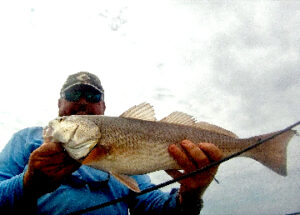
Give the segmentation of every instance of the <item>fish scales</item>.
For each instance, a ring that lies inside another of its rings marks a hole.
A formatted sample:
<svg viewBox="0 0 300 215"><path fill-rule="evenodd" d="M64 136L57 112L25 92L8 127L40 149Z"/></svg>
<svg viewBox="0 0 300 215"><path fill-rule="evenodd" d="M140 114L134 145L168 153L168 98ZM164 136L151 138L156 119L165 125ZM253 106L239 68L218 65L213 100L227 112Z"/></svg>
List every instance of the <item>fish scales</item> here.
<svg viewBox="0 0 300 215"><path fill-rule="evenodd" d="M172 157L168 154L168 146L174 143L180 146L179 142L185 139L188 139L194 142L208 142L216 144L224 153L225 157L226 156L248 146L248 144L242 144L243 140L212 132L193 127L167 123L163 122L155 122L126 118L98 116L86 116L86 118L91 120L99 127L101 134L98 145L105 146L108 153L107 159L101 159L96 165L101 165L101 168L107 171L111 169L124 174L142 174L151 172L162 169L180 169L180 168ZM240 143L241 147L235 147Z"/></svg>

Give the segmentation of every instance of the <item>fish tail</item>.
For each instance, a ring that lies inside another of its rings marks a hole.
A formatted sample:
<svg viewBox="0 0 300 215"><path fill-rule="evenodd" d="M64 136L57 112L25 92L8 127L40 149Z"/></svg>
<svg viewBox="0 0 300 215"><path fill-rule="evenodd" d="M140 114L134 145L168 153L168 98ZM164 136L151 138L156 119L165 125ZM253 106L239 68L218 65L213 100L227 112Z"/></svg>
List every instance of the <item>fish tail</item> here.
<svg viewBox="0 0 300 215"><path fill-rule="evenodd" d="M244 156L249 157L256 160L272 170L280 175L285 176L287 175L287 146L290 140L297 132L294 130L289 130L285 132L272 139L271 139L255 148L245 153ZM268 138L277 133L278 132L275 132L258 136L257 136L247 139L253 144L259 140L262 140Z"/></svg>

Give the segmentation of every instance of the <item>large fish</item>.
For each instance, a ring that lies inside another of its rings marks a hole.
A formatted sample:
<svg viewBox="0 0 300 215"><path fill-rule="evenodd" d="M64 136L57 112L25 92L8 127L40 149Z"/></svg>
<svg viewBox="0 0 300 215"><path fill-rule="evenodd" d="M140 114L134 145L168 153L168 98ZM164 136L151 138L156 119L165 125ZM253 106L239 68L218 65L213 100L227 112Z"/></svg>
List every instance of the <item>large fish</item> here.
<svg viewBox="0 0 300 215"><path fill-rule="evenodd" d="M50 121L48 126L44 130L44 137L46 141L61 142L63 146L71 157L86 165L111 173L124 184L138 193L139 189L134 179L127 175L143 174L159 170L176 169L180 169L177 163L170 155L168 151L168 146L175 143L180 147L179 142L185 139L188 139L196 143L201 142L209 142L219 146L225 157L239 151L255 143L260 139L266 138L277 132L275 132L244 139L238 138L235 134L220 127L204 122L197 122L189 115L179 112L175 112L159 121L155 121L154 112L152 106L146 103L142 103L129 109L119 117L112 117L97 115L77 115L62 117ZM286 150L288 142L296 132L293 130L289 130L284 133L269 141L241 155L255 159L272 170L281 175L287 175L286 160Z"/></svg>

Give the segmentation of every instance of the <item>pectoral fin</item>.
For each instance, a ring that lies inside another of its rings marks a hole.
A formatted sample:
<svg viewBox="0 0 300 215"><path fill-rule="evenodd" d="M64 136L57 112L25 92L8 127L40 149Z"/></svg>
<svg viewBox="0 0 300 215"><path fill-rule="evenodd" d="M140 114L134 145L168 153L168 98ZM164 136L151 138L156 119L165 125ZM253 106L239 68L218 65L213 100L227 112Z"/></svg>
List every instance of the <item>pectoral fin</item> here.
<svg viewBox="0 0 300 215"><path fill-rule="evenodd" d="M121 174L114 172L110 172L110 174L114 176L117 179L123 184L133 191L136 192L141 192L141 190L140 190L137 182L131 177L127 175Z"/></svg>
<svg viewBox="0 0 300 215"><path fill-rule="evenodd" d="M98 161L102 159L106 156L107 152L108 151L104 148L96 145L94 149L92 149L88 155L83 159L81 161L82 164L91 166Z"/></svg>

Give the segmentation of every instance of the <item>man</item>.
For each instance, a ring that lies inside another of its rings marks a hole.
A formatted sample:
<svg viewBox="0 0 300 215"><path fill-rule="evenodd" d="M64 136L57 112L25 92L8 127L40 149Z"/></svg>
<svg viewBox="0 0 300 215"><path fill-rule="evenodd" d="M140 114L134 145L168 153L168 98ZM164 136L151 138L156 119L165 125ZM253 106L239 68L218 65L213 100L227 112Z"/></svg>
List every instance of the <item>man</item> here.
<svg viewBox="0 0 300 215"><path fill-rule="evenodd" d="M66 214L97 205L129 194L131 191L107 173L80 164L68 156L60 143L44 142L42 135L42 127L25 128L15 134L0 154L0 214L34 213L43 214ZM158 190L136 197L130 198L123 202L90 212L94 214L127 214L129 209L131 214L199 214L202 206L201 196L209 185L217 171L217 167L198 175L181 181L180 189L174 189L169 193L165 193ZM98 77L88 72L81 72L69 76L61 90L60 98L58 102L59 116L65 116L78 114L82 115L86 114L103 115L105 111L104 90ZM207 143L195 144L185 139L181 143L182 149L172 144L169 148L170 153L186 173L205 166L211 162L221 159L222 153L215 145ZM153 185L147 175L139 175L134 177L142 190ZM169 175L175 178L183 174L176 170L167 170Z"/></svg>

